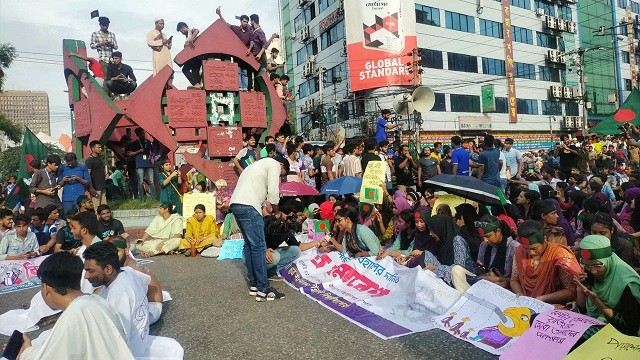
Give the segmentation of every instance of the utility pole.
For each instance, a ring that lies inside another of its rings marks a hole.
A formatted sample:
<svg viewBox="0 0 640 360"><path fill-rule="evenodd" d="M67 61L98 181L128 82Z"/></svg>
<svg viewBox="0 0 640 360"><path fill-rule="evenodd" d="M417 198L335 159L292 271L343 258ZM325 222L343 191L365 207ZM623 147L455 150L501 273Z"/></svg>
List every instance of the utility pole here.
<svg viewBox="0 0 640 360"><path fill-rule="evenodd" d="M321 138L327 139L327 122L325 117L323 92L324 88L324 71L327 70L323 67L321 65L318 69L319 79L319 105L321 117L320 122L320 126Z"/></svg>
<svg viewBox="0 0 640 360"><path fill-rule="evenodd" d="M565 54L565 56L577 55L578 59L578 63L579 87L581 96L580 99L583 111L582 119L583 119L582 127L581 128L583 136L587 136L588 122L588 95L586 91L586 82L587 80L584 73L585 66L584 59L584 54L589 51L594 50L603 50L603 47L599 46L598 47L586 48L579 48L575 50Z"/></svg>

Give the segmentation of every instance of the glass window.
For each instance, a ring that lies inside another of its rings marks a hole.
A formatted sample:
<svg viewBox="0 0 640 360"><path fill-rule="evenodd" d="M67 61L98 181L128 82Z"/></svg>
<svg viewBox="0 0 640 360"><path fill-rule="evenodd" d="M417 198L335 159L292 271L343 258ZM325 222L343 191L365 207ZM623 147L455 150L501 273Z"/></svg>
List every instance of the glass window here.
<svg viewBox="0 0 640 360"><path fill-rule="evenodd" d="M474 17L454 12L446 11L445 13L446 27L450 29L471 33L475 33L475 28Z"/></svg>
<svg viewBox="0 0 640 360"><path fill-rule="evenodd" d="M627 6L627 1L629 0L617 0L618 7L625 9Z"/></svg>
<svg viewBox="0 0 640 360"><path fill-rule="evenodd" d="M631 1L631 11L637 14L640 14L640 3L633 1Z"/></svg>
<svg viewBox="0 0 640 360"><path fill-rule="evenodd" d="M539 78L541 81L560 82L561 82L560 73L559 69L545 66L539 66Z"/></svg>
<svg viewBox="0 0 640 360"><path fill-rule="evenodd" d="M320 13L327 9L329 7L337 1L335 0L318 0L318 4L319 12Z"/></svg>
<svg viewBox="0 0 640 360"><path fill-rule="evenodd" d="M571 7L565 5L563 6L559 5L558 8L558 17L565 20L572 21L572 11Z"/></svg>
<svg viewBox="0 0 640 360"><path fill-rule="evenodd" d="M531 5L530 0L510 0L511 5L513 6L522 8L527 9L531 9Z"/></svg>
<svg viewBox="0 0 640 360"><path fill-rule="evenodd" d="M504 60L488 58L482 57L482 64L483 74L493 75L506 76L505 67L505 62Z"/></svg>
<svg viewBox="0 0 640 360"><path fill-rule="evenodd" d="M416 4L415 6L416 18L416 22L418 23L435 26L440 26L440 13L438 8L429 7L424 5Z"/></svg>
<svg viewBox="0 0 640 360"><path fill-rule="evenodd" d="M565 109L567 117L568 116L579 116L579 103L577 102L567 102L566 105Z"/></svg>
<svg viewBox="0 0 640 360"><path fill-rule="evenodd" d="M478 73L477 57L463 54L451 53L447 53L448 57L448 70Z"/></svg>
<svg viewBox="0 0 640 360"><path fill-rule="evenodd" d="M517 78L521 78L535 80L536 78L535 69L535 65L515 62L515 77Z"/></svg>
<svg viewBox="0 0 640 360"><path fill-rule="evenodd" d="M480 113L480 96L470 95L451 94L451 112L471 112Z"/></svg>
<svg viewBox="0 0 640 360"><path fill-rule="evenodd" d="M433 107L430 111L438 111L442 112L446 111L446 107L445 94L441 93L435 93L435 102Z"/></svg>
<svg viewBox="0 0 640 360"><path fill-rule="evenodd" d="M627 91L631 91L632 89L632 81L629 79L624 79L625 86L625 90Z"/></svg>
<svg viewBox="0 0 640 360"><path fill-rule="evenodd" d="M303 47L296 52L296 57L297 65L301 65L307 61L308 56L313 55L317 55L318 53L317 41L314 40L309 42Z"/></svg>
<svg viewBox="0 0 640 360"><path fill-rule="evenodd" d="M535 2L536 9L543 9L544 13L547 15L551 16L555 16L555 7L553 3L548 2L548 0L534 0Z"/></svg>
<svg viewBox="0 0 640 360"><path fill-rule="evenodd" d="M345 28L344 19L328 29L320 35L321 50L323 50L334 44L345 37Z"/></svg>
<svg viewBox="0 0 640 360"><path fill-rule="evenodd" d="M618 34L626 36L628 36L628 30L626 24L627 23L623 21L622 23L621 21L618 27Z"/></svg>
<svg viewBox="0 0 640 360"><path fill-rule="evenodd" d="M536 99L517 99L516 104L518 114L522 114L537 115L538 113L538 104Z"/></svg>
<svg viewBox="0 0 640 360"><path fill-rule="evenodd" d="M325 72L326 82L329 83L333 83L334 79L337 81L339 80L343 81L346 80L346 66L345 62L342 62L342 63L329 69Z"/></svg>
<svg viewBox="0 0 640 360"><path fill-rule="evenodd" d="M441 51L434 50L428 49L420 49L421 53L421 66L424 67L438 69L443 69L443 55Z"/></svg>
<svg viewBox="0 0 640 360"><path fill-rule="evenodd" d="M296 32L300 31L307 24L316 17L315 6L315 2L312 2L310 6L306 7L294 20L294 28Z"/></svg>
<svg viewBox="0 0 640 360"><path fill-rule="evenodd" d="M560 102L556 101L547 100L543 100L541 101L542 107L542 114L545 115L562 115L562 105Z"/></svg>
<svg viewBox="0 0 640 360"><path fill-rule="evenodd" d="M516 26L512 26L512 31L513 41L529 44L533 45L533 34L532 30Z"/></svg>
<svg viewBox="0 0 640 360"><path fill-rule="evenodd" d="M629 64L630 62L630 56L629 52L626 51L622 51L621 53L621 57L623 62Z"/></svg>
<svg viewBox="0 0 640 360"><path fill-rule="evenodd" d="M538 32L536 32L537 45L539 46L548 48L553 49L557 49L558 46L557 37L549 34Z"/></svg>
<svg viewBox="0 0 640 360"><path fill-rule="evenodd" d="M495 97L495 101L496 105L495 113L508 113L508 101L506 97Z"/></svg>
<svg viewBox="0 0 640 360"><path fill-rule="evenodd" d="M502 23L497 22L483 19L479 19L480 33L482 35L489 36L497 38L503 38L503 27Z"/></svg>

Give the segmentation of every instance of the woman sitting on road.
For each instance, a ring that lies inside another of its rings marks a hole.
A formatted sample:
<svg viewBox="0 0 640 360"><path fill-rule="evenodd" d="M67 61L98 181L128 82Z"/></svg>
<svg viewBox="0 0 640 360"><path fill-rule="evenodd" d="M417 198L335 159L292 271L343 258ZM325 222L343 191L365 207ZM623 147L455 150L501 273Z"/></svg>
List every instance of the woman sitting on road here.
<svg viewBox="0 0 640 360"><path fill-rule="evenodd" d="M472 259L477 259L479 246L484 242L478 231L475 224L480 218L476 209L472 204L464 203L455 207L455 214L454 218L460 229L459 235L463 237L468 243L470 250Z"/></svg>
<svg viewBox="0 0 640 360"><path fill-rule="evenodd" d="M362 225L358 224L358 213L356 209L348 208L343 208L337 212L335 219L340 231L337 239L331 236L329 245L333 245L337 250L347 254L351 257L367 257L377 255L380 251L380 246L379 241L372 230Z"/></svg>
<svg viewBox="0 0 640 360"><path fill-rule="evenodd" d="M399 215L399 232L392 246L388 250L382 247L376 259L380 259L389 256L393 257L398 263L404 263L406 257L412 253L414 245L415 234L415 222L414 213L410 210L404 210Z"/></svg>
<svg viewBox="0 0 640 360"><path fill-rule="evenodd" d="M175 205L163 203L158 207L158 215L154 218L149 226L145 231L143 238L138 240L137 250L142 253L142 257L148 257L158 255L163 253L167 254L178 249L181 241L183 230L183 217L174 213Z"/></svg>
<svg viewBox="0 0 640 360"><path fill-rule="evenodd" d="M446 215L439 214L429 218L426 222L431 235L438 245L437 253L433 254L427 251L423 252L419 263L426 270L431 270L439 277L449 284L459 289L467 285L465 276L475 270L474 263L470 256L470 251L467 243L465 239L458 235L459 229L454 222L453 218Z"/></svg>
<svg viewBox="0 0 640 360"><path fill-rule="evenodd" d="M613 220L609 214L605 213L598 213L596 214L591 214L586 216L583 223L587 234L604 236L608 239L615 254L623 261L632 267L637 267L637 261L634 255L634 248L632 243L629 239L627 234L618 231Z"/></svg>
<svg viewBox="0 0 640 360"><path fill-rule="evenodd" d="M430 212L421 211L421 212L414 212L415 229L414 236L413 249L408 260L404 265L411 268L418 266L424 252L427 251L431 252L432 254L437 253L438 245L431 235L426 223L426 222L430 217Z"/></svg>
<svg viewBox="0 0 640 360"><path fill-rule="evenodd" d="M510 281L511 290L518 296L525 295L552 304L558 304L562 306L576 298L576 290L572 278L582 271L570 248L564 245L549 242L541 223L534 220L527 220L518 227L519 242L522 246L516 248L514 264Z"/></svg>
<svg viewBox="0 0 640 360"><path fill-rule="evenodd" d="M184 250L189 250L193 244L198 253L211 246L222 247L222 240L215 220L212 215L206 215L206 209L203 204L199 204L194 207L194 215L187 220L187 223L185 236L180 243L179 250Z"/></svg>
<svg viewBox="0 0 640 360"><path fill-rule="evenodd" d="M491 215L484 215L476 225L484 238L484 242L480 245L477 260L480 265L484 268L484 274L478 274L480 278L485 279L505 288L509 288L509 281L511 277L514 256L516 249L520 244L514 239L515 235L506 223Z"/></svg>
<svg viewBox="0 0 640 360"><path fill-rule="evenodd" d="M540 195L537 191L529 190L524 190L520 192L520 193L517 199L517 204L519 208L520 212L520 219L527 219L529 214L529 210L532 203L540 199Z"/></svg>
<svg viewBox="0 0 640 360"><path fill-rule="evenodd" d="M567 246L567 237L565 232L562 227L557 226L559 217L557 210L553 204L548 200L538 200L532 204L529 210L529 219L541 222L546 234L549 236L549 242L561 244ZM572 232L570 228L568 232Z"/></svg>

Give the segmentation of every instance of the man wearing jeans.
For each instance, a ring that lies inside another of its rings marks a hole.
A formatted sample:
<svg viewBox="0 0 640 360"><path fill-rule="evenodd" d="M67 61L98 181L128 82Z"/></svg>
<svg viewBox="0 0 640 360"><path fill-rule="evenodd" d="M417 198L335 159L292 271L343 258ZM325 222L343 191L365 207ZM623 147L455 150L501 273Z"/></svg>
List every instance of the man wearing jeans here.
<svg viewBox="0 0 640 360"><path fill-rule="evenodd" d="M231 30L235 33L245 46L248 49L250 45L251 37L253 33L253 29L249 23L251 19L246 15L242 15L236 18L240 21L240 25L232 25L228 24ZM238 69L239 83L240 83L239 90L244 91L248 91L248 75L247 68L243 66L239 63ZM224 19L221 13L220 7L216 7L216 13L224 22Z"/></svg>
<svg viewBox="0 0 640 360"><path fill-rule="evenodd" d="M137 185L139 198L143 198L145 194L143 181L147 180L151 196L156 199L153 166L151 159L152 149L151 144L145 137L145 131L139 127L134 130L138 139L131 143L129 150L126 155L135 158L135 163L137 178Z"/></svg>
<svg viewBox="0 0 640 360"><path fill-rule="evenodd" d="M230 202L230 209L234 216L245 241L243 256L248 275L249 285L249 294L256 297L257 302L274 300L284 298L283 294L270 287L267 275L266 246L264 221L261 212L262 204L267 200L271 203L274 211L278 211L279 193L280 178L285 175L289 165L287 160L281 157L275 159L267 157L259 160L247 168L241 173Z"/></svg>

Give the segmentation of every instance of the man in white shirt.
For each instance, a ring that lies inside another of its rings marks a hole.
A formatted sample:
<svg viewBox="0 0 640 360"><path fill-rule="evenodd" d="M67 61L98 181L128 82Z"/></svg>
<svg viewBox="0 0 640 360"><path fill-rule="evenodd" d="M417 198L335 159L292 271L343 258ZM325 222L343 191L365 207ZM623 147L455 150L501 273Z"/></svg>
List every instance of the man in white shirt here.
<svg viewBox="0 0 640 360"><path fill-rule="evenodd" d="M117 248L112 244L104 241L90 246L83 252L84 260L85 278L95 287L105 286L100 292L100 296L105 299L122 318L125 330L128 335L129 346L134 356L139 357L144 355L147 350L149 338L149 319L147 289L151 278L147 275L129 268L129 272L122 269L119 261Z"/></svg>
<svg viewBox="0 0 640 360"><path fill-rule="evenodd" d="M38 277L42 280L41 293L46 304L53 309L62 310L62 314L55 324L48 337L41 346L31 346L31 341L27 335L23 335L24 343L19 354L20 360L45 359L85 359L89 360L112 359L134 359L127 343L127 336L121 319L105 300L96 295L85 295L80 290L80 284L83 268L82 259L67 252L59 252L50 256L41 263L38 270Z"/></svg>
<svg viewBox="0 0 640 360"><path fill-rule="evenodd" d="M263 158L246 168L240 175L230 202L230 211L233 213L245 241L243 256L248 273L249 287L249 296L255 296L258 302L284 298L283 294L270 287L267 276L266 245L264 227L264 222L261 212L262 205L266 200L270 202L275 211L279 202L279 186L281 177L285 175L290 166L287 159L279 156L275 158Z"/></svg>

